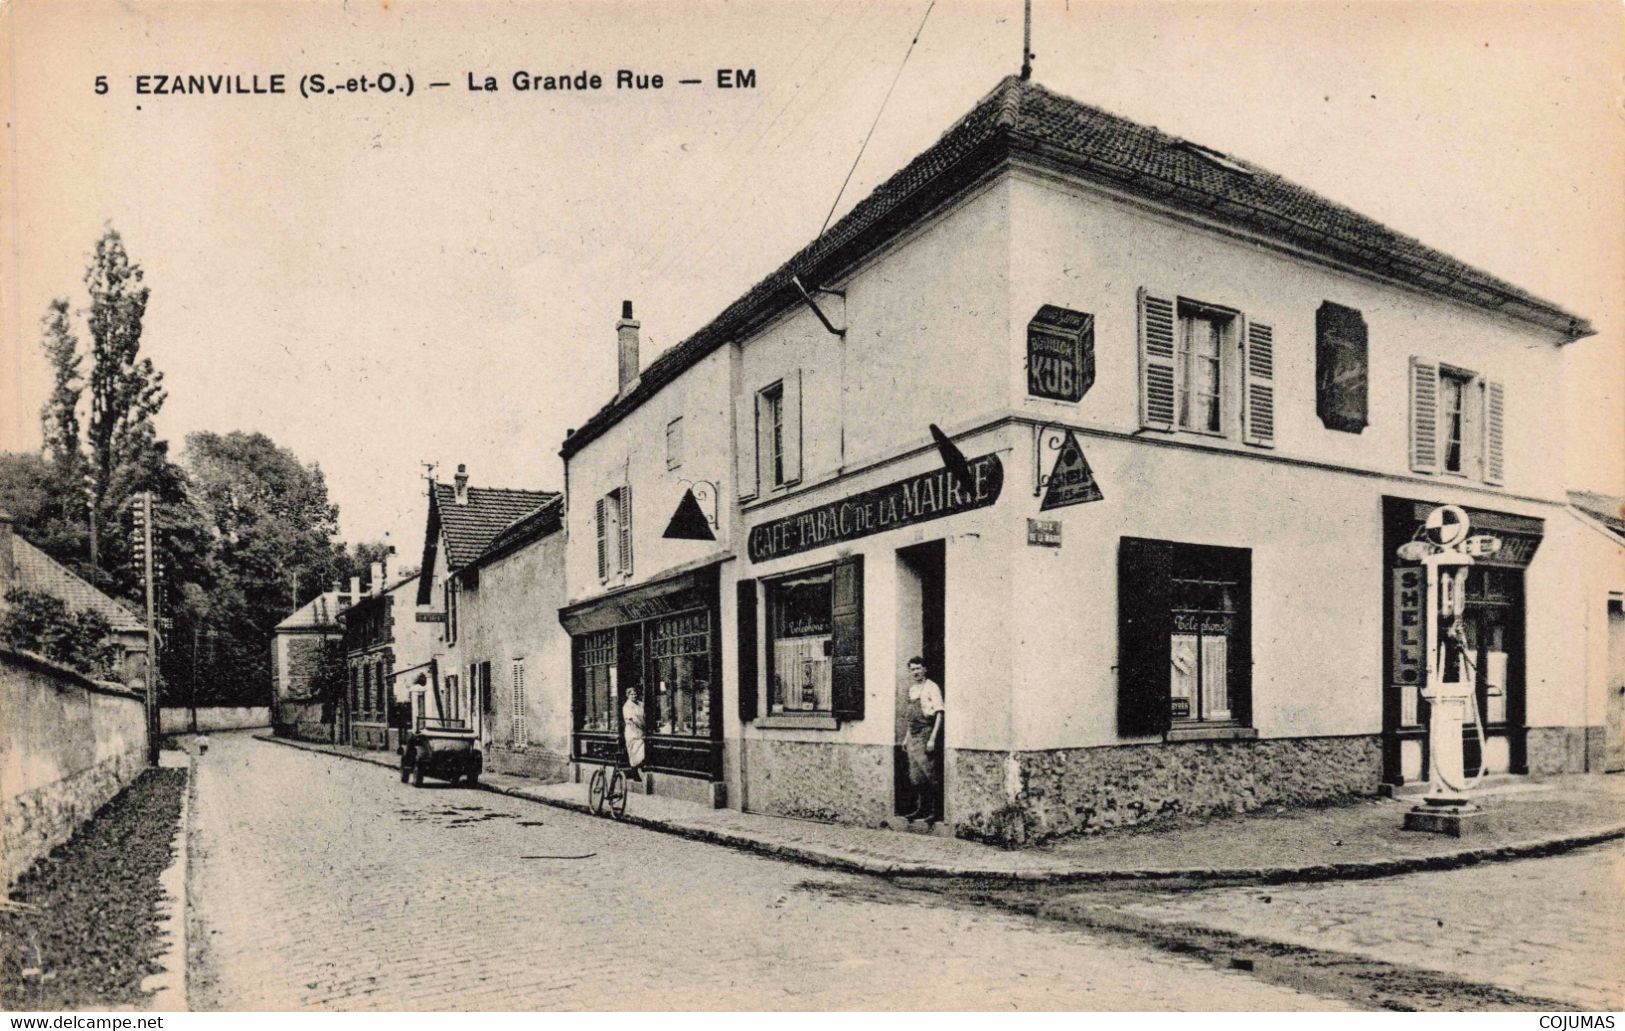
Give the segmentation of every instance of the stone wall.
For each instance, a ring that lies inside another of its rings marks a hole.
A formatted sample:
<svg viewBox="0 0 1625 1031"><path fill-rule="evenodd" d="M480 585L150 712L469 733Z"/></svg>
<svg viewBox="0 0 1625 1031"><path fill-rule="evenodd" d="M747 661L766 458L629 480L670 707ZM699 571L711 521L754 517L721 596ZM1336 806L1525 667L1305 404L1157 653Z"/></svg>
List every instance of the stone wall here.
<svg viewBox="0 0 1625 1031"><path fill-rule="evenodd" d="M1600 726L1590 727L1530 727L1527 731L1527 761L1528 773L1534 776L1603 771L1606 757L1607 728Z"/></svg>
<svg viewBox="0 0 1625 1031"><path fill-rule="evenodd" d="M337 635L287 634L285 646L287 667L285 671L279 670L279 676L274 682L279 685L282 696L297 698L307 695L311 688L311 682L320 669L324 642L330 639L337 641ZM273 647L273 655L278 650Z"/></svg>
<svg viewBox="0 0 1625 1031"><path fill-rule="evenodd" d="M765 814L834 821L870 826L894 819L894 778L891 746L845 744L754 738L745 740L745 773L748 795L745 801L750 811Z"/></svg>
<svg viewBox="0 0 1625 1031"><path fill-rule="evenodd" d="M1346 797L1376 794L1381 779L1380 742L1376 735L1207 742L1186 742L1017 753L1015 769L1008 769L1006 753L955 751L949 814L958 836L1010 845L1031 843L1060 835L1136 824L1162 817L1247 812L1267 805L1316 803Z"/></svg>
<svg viewBox="0 0 1625 1031"><path fill-rule="evenodd" d="M272 722L270 708L265 706L242 707L208 706L196 708L196 728L198 732L206 732L269 727ZM160 727L162 733L190 733L193 728L192 715L194 710L187 707L165 707L160 709Z"/></svg>
<svg viewBox="0 0 1625 1031"><path fill-rule="evenodd" d="M28 654L0 649L0 808L0 873L7 889L31 864L70 837L76 828L123 789L145 768L145 714L143 698L119 685L94 682L70 670Z"/></svg>
<svg viewBox="0 0 1625 1031"><path fill-rule="evenodd" d="M522 749L516 749L502 743L492 743L485 748L483 753L485 769L493 772L527 777L548 783L562 782L570 778L570 757L545 748L533 745Z"/></svg>

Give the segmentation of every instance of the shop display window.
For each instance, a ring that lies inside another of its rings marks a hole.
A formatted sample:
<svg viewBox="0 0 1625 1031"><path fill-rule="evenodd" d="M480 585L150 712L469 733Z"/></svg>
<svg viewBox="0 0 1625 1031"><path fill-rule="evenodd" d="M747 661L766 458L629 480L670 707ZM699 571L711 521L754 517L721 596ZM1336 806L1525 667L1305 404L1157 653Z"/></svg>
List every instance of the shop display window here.
<svg viewBox="0 0 1625 1031"><path fill-rule="evenodd" d="M648 727L656 734L680 736L709 737L711 728L710 700L711 670L710 622L708 612L700 611L653 622L650 648L652 667L650 671L653 687L645 699L645 715Z"/></svg>
<svg viewBox="0 0 1625 1031"><path fill-rule="evenodd" d="M616 660L616 635L612 629L583 635L579 648L578 664L582 682L582 731L614 731L617 725Z"/></svg>
<svg viewBox="0 0 1625 1031"><path fill-rule="evenodd" d="M771 713L830 713L833 707L832 684L833 638L833 567L824 568L768 584L770 672L769 703Z"/></svg>

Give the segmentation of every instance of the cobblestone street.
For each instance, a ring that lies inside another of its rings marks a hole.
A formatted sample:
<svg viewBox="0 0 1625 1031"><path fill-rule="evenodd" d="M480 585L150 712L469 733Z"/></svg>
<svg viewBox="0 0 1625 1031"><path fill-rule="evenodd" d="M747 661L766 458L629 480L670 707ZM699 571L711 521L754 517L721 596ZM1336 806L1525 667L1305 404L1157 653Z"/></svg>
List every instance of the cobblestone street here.
<svg viewBox="0 0 1625 1031"><path fill-rule="evenodd" d="M1295 992L1148 947L1108 943L1086 931L892 886L875 879L807 868L478 791L401 785L386 769L232 735L221 735L198 763L192 843L193 1009L757 1009L1329 1009L1344 1003Z"/></svg>
<svg viewBox="0 0 1625 1031"><path fill-rule="evenodd" d="M1616 1010L1625 1007L1625 849L1615 842L1568 855L1385 878L1309 885L1219 889L1161 896L1121 906L1122 911L1164 922L1190 923L1262 939L1367 956L1397 964L1425 968L1589 1008Z"/></svg>

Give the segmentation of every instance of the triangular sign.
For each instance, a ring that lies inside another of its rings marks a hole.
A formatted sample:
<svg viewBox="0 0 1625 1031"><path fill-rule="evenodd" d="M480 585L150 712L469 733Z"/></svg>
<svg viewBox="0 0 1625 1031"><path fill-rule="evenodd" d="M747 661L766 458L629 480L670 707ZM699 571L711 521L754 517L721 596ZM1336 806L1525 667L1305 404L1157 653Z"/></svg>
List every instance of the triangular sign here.
<svg viewBox="0 0 1625 1031"><path fill-rule="evenodd" d="M709 541L716 540L708 520L691 489L686 489L663 534L663 538Z"/></svg>
<svg viewBox="0 0 1625 1031"><path fill-rule="evenodd" d="M1068 430L1048 479L1045 494L1040 506L1040 511L1101 500L1103 496L1073 432Z"/></svg>

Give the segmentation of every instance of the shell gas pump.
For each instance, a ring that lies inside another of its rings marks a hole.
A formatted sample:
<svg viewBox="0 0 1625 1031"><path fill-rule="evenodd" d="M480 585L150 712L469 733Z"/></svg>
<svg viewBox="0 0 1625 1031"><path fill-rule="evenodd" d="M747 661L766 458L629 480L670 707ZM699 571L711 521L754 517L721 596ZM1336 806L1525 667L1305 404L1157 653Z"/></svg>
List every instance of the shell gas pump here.
<svg viewBox="0 0 1625 1031"><path fill-rule="evenodd" d="M1478 710L1475 677L1463 623L1467 575L1475 559L1494 555L1500 548L1500 539L1489 535L1471 535L1468 514L1458 506L1443 504L1430 513L1414 539L1398 548L1401 560L1420 562L1426 574L1425 635L1425 682L1419 696L1430 704L1428 725L1429 787L1422 804L1406 813L1404 828L1461 836L1475 822L1472 818L1480 813L1471 796L1483 773L1469 780L1464 769L1463 729L1470 719L1476 726L1482 752L1484 734L1482 717Z"/></svg>

